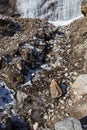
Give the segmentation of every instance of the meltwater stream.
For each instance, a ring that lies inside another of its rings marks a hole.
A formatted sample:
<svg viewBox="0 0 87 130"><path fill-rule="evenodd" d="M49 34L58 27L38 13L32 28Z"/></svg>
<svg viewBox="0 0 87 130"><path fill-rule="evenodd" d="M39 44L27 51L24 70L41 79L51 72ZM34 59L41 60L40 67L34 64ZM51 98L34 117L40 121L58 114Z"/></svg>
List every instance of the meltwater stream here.
<svg viewBox="0 0 87 130"><path fill-rule="evenodd" d="M78 17L81 16L81 4L82 0L17 0L16 6L17 10L18 13L21 14L21 17L30 18L37 18L46 19L50 21L67 21Z"/></svg>

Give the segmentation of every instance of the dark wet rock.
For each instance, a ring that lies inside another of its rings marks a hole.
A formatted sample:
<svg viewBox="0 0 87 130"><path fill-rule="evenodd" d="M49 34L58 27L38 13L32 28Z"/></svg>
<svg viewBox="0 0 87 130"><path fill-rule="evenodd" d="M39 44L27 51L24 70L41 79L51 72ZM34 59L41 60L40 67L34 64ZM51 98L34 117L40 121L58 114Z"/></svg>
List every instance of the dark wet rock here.
<svg viewBox="0 0 87 130"><path fill-rule="evenodd" d="M0 60L0 69L4 69L8 63L9 62L8 58L5 58L5 56L2 56Z"/></svg>
<svg viewBox="0 0 87 130"><path fill-rule="evenodd" d="M0 3L0 4L4 4L8 3L8 0L1 0Z"/></svg>
<svg viewBox="0 0 87 130"><path fill-rule="evenodd" d="M65 83L61 83L61 86L63 93L64 96L67 92L67 85Z"/></svg>
<svg viewBox="0 0 87 130"><path fill-rule="evenodd" d="M10 55L8 54L6 55L1 57L0 62L0 69L2 69L6 67L6 65L10 64L12 61L12 59Z"/></svg>
<svg viewBox="0 0 87 130"><path fill-rule="evenodd" d="M48 41L52 39L54 39L55 33L57 31L54 31L47 27L42 28L38 29L37 34L36 32L36 37L43 39L46 41Z"/></svg>
<svg viewBox="0 0 87 130"><path fill-rule="evenodd" d="M85 116L80 119L80 120L83 130L87 129L87 116Z"/></svg>
<svg viewBox="0 0 87 130"><path fill-rule="evenodd" d="M12 59L11 61L11 56L7 54L4 58L7 62L7 63L11 63Z"/></svg>
<svg viewBox="0 0 87 130"><path fill-rule="evenodd" d="M0 124L0 130L12 130L10 125L7 125L3 123L4 124Z"/></svg>
<svg viewBox="0 0 87 130"><path fill-rule="evenodd" d="M0 70L2 67L2 58L0 58Z"/></svg>
<svg viewBox="0 0 87 130"><path fill-rule="evenodd" d="M20 30L20 27L18 23L8 18L2 18L4 19L0 19L0 34L3 36L13 36L16 32Z"/></svg>
<svg viewBox="0 0 87 130"><path fill-rule="evenodd" d="M15 130L30 130L30 128L26 121L22 118L20 117L13 117L11 120L12 126L12 130L14 129Z"/></svg>
<svg viewBox="0 0 87 130"><path fill-rule="evenodd" d="M28 124L25 120L25 119L22 118L18 116L15 116L11 117L7 117L6 122L7 123L1 124L1 127L4 128L6 129L0 129L1 130L31 130L29 125Z"/></svg>
<svg viewBox="0 0 87 130"><path fill-rule="evenodd" d="M8 117L6 118L6 122L2 123L0 123L0 130L31 130L30 126L29 125L25 120L25 119L22 118L18 116L11 116L13 117Z"/></svg>
<svg viewBox="0 0 87 130"><path fill-rule="evenodd" d="M47 52L47 47L48 47L47 43L43 40L35 38L36 39L32 39L20 44L19 47L19 52L21 56L21 58L25 60L26 61L29 68L32 69L37 69L35 68L40 67L41 64L45 62L45 56Z"/></svg>

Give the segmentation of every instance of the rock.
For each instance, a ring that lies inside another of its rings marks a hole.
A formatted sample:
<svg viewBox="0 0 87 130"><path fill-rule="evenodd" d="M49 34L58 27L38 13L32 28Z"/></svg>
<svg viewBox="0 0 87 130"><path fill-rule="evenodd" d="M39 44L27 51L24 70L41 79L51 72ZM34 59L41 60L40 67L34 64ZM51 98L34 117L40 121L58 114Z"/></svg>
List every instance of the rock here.
<svg viewBox="0 0 87 130"><path fill-rule="evenodd" d="M13 20L9 18L0 18L0 34L3 36L13 36L16 32L17 31L21 30L20 29L20 25L19 27L18 23Z"/></svg>
<svg viewBox="0 0 87 130"><path fill-rule="evenodd" d="M13 57L12 62L14 66L15 69L20 71L21 72L23 68L22 67L22 61L17 57Z"/></svg>
<svg viewBox="0 0 87 130"><path fill-rule="evenodd" d="M36 36L36 37L46 40L44 41L48 41L54 38L54 34L55 34L50 28L44 27L46 28L42 28L37 31Z"/></svg>
<svg viewBox="0 0 87 130"><path fill-rule="evenodd" d="M29 125L25 120L25 119L18 116L13 116L11 117L6 117L6 121L4 118L4 123L0 123L0 130L31 130L30 126Z"/></svg>
<svg viewBox="0 0 87 130"><path fill-rule="evenodd" d="M47 44L44 40L35 38L35 40L33 37L32 39L20 44L19 47L19 52L21 56L27 63L29 68L31 69L35 69L41 65L43 62L44 64L45 56L46 52L47 54L46 50L47 52Z"/></svg>
<svg viewBox="0 0 87 130"><path fill-rule="evenodd" d="M12 126L12 130L30 130L30 127L24 119L20 117L15 116L13 117L10 119L9 120L9 124L10 122Z"/></svg>
<svg viewBox="0 0 87 130"><path fill-rule="evenodd" d="M83 15L87 17L87 0L83 0L81 6L81 11Z"/></svg>
<svg viewBox="0 0 87 130"><path fill-rule="evenodd" d="M41 112L38 110L34 110L36 111L32 112L32 120L38 122L42 121L41 120Z"/></svg>
<svg viewBox="0 0 87 130"><path fill-rule="evenodd" d="M73 84L72 87L77 97L83 96L83 95L87 94L87 74L82 74L84 75L80 75Z"/></svg>
<svg viewBox="0 0 87 130"><path fill-rule="evenodd" d="M67 85L65 83L61 83L61 86L63 93L64 96L67 92Z"/></svg>
<svg viewBox="0 0 87 130"><path fill-rule="evenodd" d="M25 93L21 91L17 91L17 99L18 107L20 107L21 108L25 99L26 99L28 95Z"/></svg>
<svg viewBox="0 0 87 130"><path fill-rule="evenodd" d="M82 130L81 126L80 121L72 117L70 118L68 118L62 121L56 123L55 126L55 130Z"/></svg>
<svg viewBox="0 0 87 130"><path fill-rule="evenodd" d="M55 99L56 98L58 98L62 96L62 90L60 86L59 86L55 80L54 78L51 82L50 87L50 91L51 97Z"/></svg>
<svg viewBox="0 0 87 130"><path fill-rule="evenodd" d="M36 121L34 125L33 124L33 129L36 130L38 130L38 127L39 125Z"/></svg>

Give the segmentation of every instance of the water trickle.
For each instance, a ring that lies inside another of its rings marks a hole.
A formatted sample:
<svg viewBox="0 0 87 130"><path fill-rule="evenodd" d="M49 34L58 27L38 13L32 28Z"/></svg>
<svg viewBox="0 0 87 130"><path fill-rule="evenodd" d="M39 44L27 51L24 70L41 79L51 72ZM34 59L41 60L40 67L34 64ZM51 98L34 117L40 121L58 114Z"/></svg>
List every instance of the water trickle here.
<svg viewBox="0 0 87 130"><path fill-rule="evenodd" d="M60 20L64 21L72 19L77 17L81 15L81 1L83 0L36 0L38 1L34 0L17 0L17 5L16 3L17 11L20 15L21 13L21 17L30 18L28 17L33 18L40 18L49 20L54 21Z"/></svg>

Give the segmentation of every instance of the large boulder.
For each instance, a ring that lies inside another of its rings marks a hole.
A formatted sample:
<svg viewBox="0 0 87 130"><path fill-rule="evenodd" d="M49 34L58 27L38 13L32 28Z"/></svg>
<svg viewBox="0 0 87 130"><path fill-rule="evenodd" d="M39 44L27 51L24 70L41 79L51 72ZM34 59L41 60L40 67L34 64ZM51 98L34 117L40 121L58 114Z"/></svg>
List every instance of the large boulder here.
<svg viewBox="0 0 87 130"><path fill-rule="evenodd" d="M72 86L75 93L77 97L82 96L86 94L87 94L87 74L82 74L84 75L80 75L73 84Z"/></svg>
<svg viewBox="0 0 87 130"><path fill-rule="evenodd" d="M72 117L70 118L68 118L63 121L57 122L55 125L55 130L82 130L81 126L80 121Z"/></svg>
<svg viewBox="0 0 87 130"><path fill-rule="evenodd" d="M69 45L71 45L71 54L68 55L67 58L70 64L70 69L73 69L70 71L74 71L73 70L78 72L78 74L83 74L87 73L87 17L83 17L85 18L81 18L77 20L76 20L72 23L69 25L69 34L68 32L69 40Z"/></svg>

